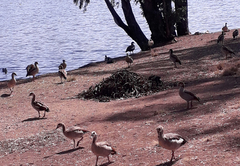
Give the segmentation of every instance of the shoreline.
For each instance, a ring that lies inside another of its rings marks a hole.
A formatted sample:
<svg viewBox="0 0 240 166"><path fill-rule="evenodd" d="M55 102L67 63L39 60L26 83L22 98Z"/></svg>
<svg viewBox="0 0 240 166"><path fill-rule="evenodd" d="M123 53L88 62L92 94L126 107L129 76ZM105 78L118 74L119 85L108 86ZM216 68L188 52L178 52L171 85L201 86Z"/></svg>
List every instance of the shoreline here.
<svg viewBox="0 0 240 166"><path fill-rule="evenodd" d="M191 166L206 163L210 166L222 164L227 165L236 165L240 162L238 157L239 147L240 118L239 114L240 108L240 69L231 76L223 76L223 72L230 67L240 65L239 54L240 36L235 40L231 39L231 30L226 36L225 44L237 53L230 58L226 59L216 42L219 33L186 36L177 38L178 42L167 45L132 55L133 63L129 69L123 57L110 64L103 62L98 62L83 68L68 71L71 81L61 84L58 74L47 74L39 76L35 81L19 80L11 96L2 96L11 92L6 87L6 82L0 82L0 89L1 99L0 106L1 110L0 125L0 153L2 165L93 165L97 158L91 151L92 138L87 134L80 143L80 147L73 149L73 141L65 137L61 130L56 130L57 123L64 123L67 127L78 126L90 131L96 131L99 136L98 141L109 141L119 154L110 157L112 166L141 165L167 165L171 156L171 151L158 146L156 127L162 124L165 133L174 132L186 137L188 143L177 150L175 154L177 159L173 162L177 165ZM181 81L185 83L186 90L190 91L200 98L200 102L193 102L193 109L186 109L187 102L180 98L178 86L151 95L133 98L114 100L107 102L98 102L94 100L85 100L73 98L79 93L98 83L119 69L126 69L146 77L150 75L160 75L162 81L177 82ZM30 92L34 92L37 100L47 105L50 109L45 118L38 118L38 113L31 105ZM182 63L175 68L173 64L169 59L169 49L173 49L174 53L178 56ZM98 162L105 163L108 159L100 157ZM221 70L216 67L222 66Z"/></svg>

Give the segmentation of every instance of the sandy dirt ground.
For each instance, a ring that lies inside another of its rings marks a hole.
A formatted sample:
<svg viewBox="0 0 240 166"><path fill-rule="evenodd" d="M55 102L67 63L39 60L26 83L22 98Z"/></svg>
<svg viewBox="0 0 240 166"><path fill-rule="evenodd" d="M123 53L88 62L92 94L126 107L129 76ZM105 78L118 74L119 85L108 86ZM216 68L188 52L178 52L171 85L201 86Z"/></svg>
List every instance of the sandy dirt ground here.
<svg viewBox="0 0 240 166"><path fill-rule="evenodd" d="M61 84L57 73L38 76L34 83L31 79L19 80L11 96L5 82L0 82L0 108L1 112L0 121L0 159L1 165L65 165L87 166L95 164L96 157L91 151L92 138L86 133L78 148L73 149L73 141L66 138L63 134L61 129L56 129L58 123L63 123L68 127L75 125L90 131L96 131L98 135L97 141L108 141L117 150L117 155L110 156L111 163L107 163L107 158L99 157L98 165L125 166L165 166L174 165L193 166L240 165L240 105L239 101L240 95L240 74L237 70L240 65L239 57L240 47L240 38L232 40L232 30L225 35L225 45L237 53L227 60L220 50L221 46L217 44L216 39L222 32L187 36L176 38L178 42L155 48L149 51L132 54L134 61L131 67L127 69L127 64L124 57L115 59L114 64L107 64L103 62L97 63L72 71L68 71L68 81ZM179 88L175 87L147 96L136 98L113 100L109 102L100 102L93 100L84 100L76 98L79 93L98 83L120 69L125 69L147 77L151 75L161 76L162 81L176 83L182 80L186 85L186 89L196 94L201 99L200 103L194 101L192 109L186 109L187 104L178 94ZM178 133L187 138L188 143L176 150L175 154L177 159L170 163L171 151L164 149L158 145L156 127L162 124L165 133L172 132ZM50 109L45 118L38 118L38 113L32 108L30 92L36 93L36 99L46 104ZM181 59L182 64L175 68L169 58L169 49L173 49L174 53ZM236 68L234 75L228 76L222 75L232 67Z"/></svg>

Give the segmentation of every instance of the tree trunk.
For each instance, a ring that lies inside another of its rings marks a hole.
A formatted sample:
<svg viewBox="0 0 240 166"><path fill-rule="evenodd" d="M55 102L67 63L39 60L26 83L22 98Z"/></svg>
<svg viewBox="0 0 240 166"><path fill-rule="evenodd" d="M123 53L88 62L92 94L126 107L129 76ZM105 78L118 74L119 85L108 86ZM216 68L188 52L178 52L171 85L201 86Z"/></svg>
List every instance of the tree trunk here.
<svg viewBox="0 0 240 166"><path fill-rule="evenodd" d="M124 30L134 41L138 44L142 51L148 50L149 48L148 44L148 40L137 23L132 11L131 5L129 1L130 0L122 0L122 7L125 17L126 21L128 25L124 24L124 23L114 9L112 5L109 1L110 0L105 0L106 3L108 8L112 15L116 24Z"/></svg>
<svg viewBox="0 0 240 166"><path fill-rule="evenodd" d="M187 0L175 0L175 4L176 16L178 18L178 22L177 20L176 24L178 36L188 35L189 34L188 21L188 13Z"/></svg>
<svg viewBox="0 0 240 166"><path fill-rule="evenodd" d="M169 8L168 9L164 9L164 5L165 7L169 6L169 3L164 3L165 0L147 0L143 1L140 1L141 7L143 11L145 17L149 26L151 33L152 31L151 38L154 42L155 47L156 46L160 46L163 45L172 40L173 40L174 36L172 35L174 31L174 27L172 23L172 18L167 16L168 11L169 13ZM165 11L158 10L160 9L160 8L165 10Z"/></svg>

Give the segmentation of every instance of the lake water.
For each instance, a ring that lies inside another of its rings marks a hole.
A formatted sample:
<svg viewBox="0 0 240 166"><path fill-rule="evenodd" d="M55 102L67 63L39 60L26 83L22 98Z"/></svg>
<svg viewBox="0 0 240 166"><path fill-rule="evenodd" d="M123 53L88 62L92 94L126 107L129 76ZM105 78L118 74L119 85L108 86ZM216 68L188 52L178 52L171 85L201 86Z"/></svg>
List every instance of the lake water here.
<svg viewBox="0 0 240 166"><path fill-rule="evenodd" d="M115 24L109 11L108 10L104 1L92 0L85 13L73 4L73 0L60 0L56 1L42 0L1 0L0 5L0 69L7 68L9 73L6 75L0 71L0 81L10 79L11 72L16 72L18 76L15 78L25 78L26 73L25 69L27 65L38 61L40 70L39 74L43 74L58 71L58 66L64 58L68 65L66 70L73 70L92 62L103 61L105 55L112 57L117 57L124 56L126 48L132 41L122 29ZM201 0L189 0L189 28L192 33L197 31L204 32L208 31L213 32L220 31L226 21L230 29L240 28L240 23L238 18L240 14L240 1L230 0L226 1L212 0L207 1ZM137 20L145 35L150 39L150 32L138 6L133 5L133 9ZM120 6L116 11L122 16L122 11ZM137 45L135 53L141 51Z"/></svg>

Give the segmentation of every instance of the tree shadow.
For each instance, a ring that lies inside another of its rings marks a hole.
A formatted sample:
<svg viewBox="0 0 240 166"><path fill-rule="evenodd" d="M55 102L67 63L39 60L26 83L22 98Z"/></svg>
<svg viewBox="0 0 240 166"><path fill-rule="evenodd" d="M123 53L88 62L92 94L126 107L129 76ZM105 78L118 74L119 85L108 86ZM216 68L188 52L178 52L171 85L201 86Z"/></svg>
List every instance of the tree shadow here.
<svg viewBox="0 0 240 166"><path fill-rule="evenodd" d="M11 96L11 92L10 94L2 94L1 97L3 98L10 97Z"/></svg>
<svg viewBox="0 0 240 166"><path fill-rule="evenodd" d="M33 118L29 118L22 121L22 122L35 121L39 120L43 120L48 119L44 117L44 118L35 117Z"/></svg>
<svg viewBox="0 0 240 166"><path fill-rule="evenodd" d="M169 161L162 163L158 165L155 166L171 166L175 164L179 159L180 161L180 158L178 158L173 161Z"/></svg>

